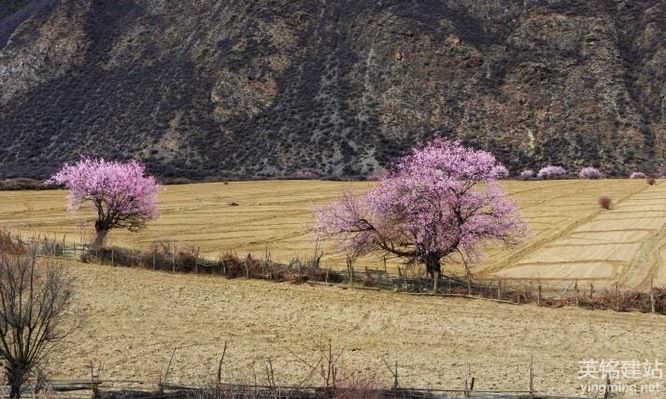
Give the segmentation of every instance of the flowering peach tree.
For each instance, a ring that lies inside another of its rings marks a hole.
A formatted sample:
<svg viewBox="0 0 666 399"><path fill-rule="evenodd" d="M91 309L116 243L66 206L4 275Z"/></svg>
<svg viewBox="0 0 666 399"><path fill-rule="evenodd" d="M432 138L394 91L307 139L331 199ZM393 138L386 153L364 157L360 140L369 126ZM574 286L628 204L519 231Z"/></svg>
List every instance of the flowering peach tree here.
<svg viewBox="0 0 666 399"><path fill-rule="evenodd" d="M520 178L527 180L528 179L532 178L534 175L534 171L530 169L529 169L522 171L520 174Z"/></svg>
<svg viewBox="0 0 666 399"><path fill-rule="evenodd" d="M540 169L537 175L538 178L547 179L553 179L562 178L566 177L567 171L563 167L559 166L548 165Z"/></svg>
<svg viewBox="0 0 666 399"><path fill-rule="evenodd" d="M593 167L583 167L579 172L578 176L582 179L602 179L604 176L602 172L598 169Z"/></svg>
<svg viewBox="0 0 666 399"><path fill-rule="evenodd" d="M491 153L464 147L458 142L437 138L427 144L417 148L401 160L394 171L379 180L375 188L360 196L346 193L336 202L318 209L315 231L320 238L336 240L340 251L354 257L377 252L404 259L408 265L424 264L433 281L433 288L436 292L443 260L460 255L468 266L479 258L483 245L492 241L510 245L517 244L526 233L527 227L514 202L510 200L496 182L499 164Z"/></svg>
<svg viewBox="0 0 666 399"><path fill-rule="evenodd" d="M505 166L500 164L501 165L496 166L494 171L493 172L495 175L497 179L499 179L506 178L510 176L510 172L509 171Z"/></svg>
<svg viewBox="0 0 666 399"><path fill-rule="evenodd" d="M79 162L72 164L66 164L46 182L52 184L60 184L69 189L68 204L68 210L74 211L88 204L96 213L96 219L95 224L96 236L94 244L97 248L102 246L109 231L115 228L124 228L134 232L144 227L148 221L158 216L158 206L157 199L158 185L154 177L147 175L143 164L136 161L124 163L98 159L82 158Z"/></svg>

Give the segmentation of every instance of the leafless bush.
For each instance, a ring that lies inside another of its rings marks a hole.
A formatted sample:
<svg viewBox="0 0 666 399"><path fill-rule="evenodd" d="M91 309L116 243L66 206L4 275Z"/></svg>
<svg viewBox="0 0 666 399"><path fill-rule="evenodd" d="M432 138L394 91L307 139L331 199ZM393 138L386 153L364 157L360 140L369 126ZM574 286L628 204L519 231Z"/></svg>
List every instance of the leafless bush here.
<svg viewBox="0 0 666 399"><path fill-rule="evenodd" d="M21 397L21 388L31 375L44 361L47 356L52 353L54 344L61 340L75 327L65 319L65 314L71 305L73 290L71 280L60 267L47 264L38 264L34 251L31 256L2 253L0 258L0 357L10 388L10 398L17 399Z"/></svg>
<svg viewBox="0 0 666 399"><path fill-rule="evenodd" d="M612 206L612 200L610 197L606 196L601 196L600 198L599 196L598 202L599 204L603 209L610 210Z"/></svg>
<svg viewBox="0 0 666 399"><path fill-rule="evenodd" d="M646 180L647 184L651 186L655 184L656 184L656 179L653 177L648 177Z"/></svg>
<svg viewBox="0 0 666 399"><path fill-rule="evenodd" d="M6 230L0 230L0 253L5 254L26 254L28 249L27 244L19 237Z"/></svg>

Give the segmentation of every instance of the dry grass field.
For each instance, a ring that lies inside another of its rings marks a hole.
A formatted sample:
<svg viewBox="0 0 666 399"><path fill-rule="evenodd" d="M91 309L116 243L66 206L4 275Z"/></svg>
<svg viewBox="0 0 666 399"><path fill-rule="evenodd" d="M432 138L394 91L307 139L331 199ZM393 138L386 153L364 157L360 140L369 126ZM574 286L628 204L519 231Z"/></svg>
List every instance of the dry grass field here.
<svg viewBox="0 0 666 399"><path fill-rule="evenodd" d="M507 250L489 248L488 257L475 269L479 276L489 278L550 281L553 285L564 286L575 280L604 285L619 283L621 287L629 289L666 285L666 273L662 255L666 249L666 183L660 182L651 188L642 180L561 180L557 181L504 181L503 185L513 198L517 200L533 231L528 240L519 247ZM313 221L311 208L336 198L343 190L362 191L373 183L353 183L314 181L259 181L184 185L163 187L161 194L161 217L138 235L116 230L110 235L112 244L146 248L154 241L175 241L179 245L192 245L208 256L217 256L229 250L243 256L247 252L264 257L268 250L274 260L287 262L294 256L306 257L312 255L315 246L309 231ZM87 241L91 230L90 215L84 211L74 217L65 211L65 191L0 192L0 225L31 234L51 234L72 241ZM331 243L323 243L325 265L344 267L343 257L336 255ZM383 260L375 257L358 260L358 267L383 268ZM615 205L612 210L601 210L597 201L602 194L611 197ZM398 262L392 261L388 267L395 267Z"/></svg>
<svg viewBox="0 0 666 399"><path fill-rule="evenodd" d="M529 358L534 357L538 390L572 394L579 393L579 360L666 360L665 334L666 319L662 316L584 310L575 308L557 309L450 298L418 297L402 294L187 275L87 264L71 261L67 265L79 286L75 312L89 315L85 327L68 338L63 353L49 365L52 377L86 377L91 359L103 362L103 378L156 381L176 347L170 380L192 383L204 382L211 377L225 340L230 344L225 371L226 379L249 378L256 372L259 383L265 382L265 361L272 358L278 382L287 384L300 382L307 372L297 357L315 360L317 344L331 338L335 347L345 347L343 368L373 375L383 384L390 384L390 376L382 364L382 356L401 365L401 384L435 388L462 388L469 364L474 372L478 389L527 389ZM629 180L503 182L529 221L533 233L523 245L508 250L492 248L477 270L481 277L524 280L537 278L564 286L574 280L591 281L597 286L620 282L624 288L646 288L650 283L666 285L666 202L666 182L650 187L643 181ZM293 256L311 256L314 247L308 231L312 223L311 208L336 198L343 189L365 190L373 183L271 181L167 186L161 192L161 218L140 233L112 232L112 244L145 248L154 240L169 240L198 247L210 257L228 251L264 256L268 247L274 260L288 261ZM64 236L70 241L86 241L91 226L84 211L74 218L65 211L65 191L0 192L0 224L16 231ZM344 266L329 244L324 245L326 264ZM597 200L603 194L611 197L615 205L611 210L600 209ZM379 266L378 258L360 259L359 265Z"/></svg>
<svg viewBox="0 0 666 399"><path fill-rule="evenodd" d="M336 348L345 348L342 373L358 369L385 385L391 385L391 376L382 364L382 356L399 363L401 385L436 388L462 388L469 363L477 380L477 389L527 389L529 359L533 355L536 372L536 387L541 391L577 394L579 361L590 359L602 360L666 359L666 347L663 343L666 319L662 316L584 310L576 308L557 309L450 298L416 297L402 294L245 280L229 280L210 276L183 275L72 262L68 265L78 284L77 312L89 314L85 328L69 338L64 345L65 354L49 367L56 378L86 377L88 363L93 360L103 363L103 379L127 379L155 382L176 347L170 381L203 383L213 376L224 341L230 342L224 372L228 380L240 375L251 378L253 365L259 382L265 384L265 361L271 356L279 383L299 383L308 372L296 356L311 361L317 359L316 345L330 338ZM318 379L313 379L313 386L322 382Z"/></svg>

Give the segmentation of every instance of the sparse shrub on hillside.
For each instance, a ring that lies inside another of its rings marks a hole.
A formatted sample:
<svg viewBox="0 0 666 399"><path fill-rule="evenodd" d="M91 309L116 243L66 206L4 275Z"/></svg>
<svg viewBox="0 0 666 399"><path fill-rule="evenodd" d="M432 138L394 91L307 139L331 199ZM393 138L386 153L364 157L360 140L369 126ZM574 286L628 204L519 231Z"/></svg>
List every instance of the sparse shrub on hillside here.
<svg viewBox="0 0 666 399"><path fill-rule="evenodd" d="M520 173L520 178L526 180L532 178L534 175L534 171L532 170L525 170Z"/></svg>
<svg viewBox="0 0 666 399"><path fill-rule="evenodd" d="M57 184L63 185L69 189L69 209L73 211L88 203L98 216L95 223L96 237L94 243L95 247L102 247L109 230L116 228L123 228L132 231L137 231L143 228L149 220L156 218L158 214L157 197L158 186L155 179L147 175L143 164L135 161L125 163L95 159L83 158L75 164L65 164L47 183L53 185Z"/></svg>
<svg viewBox="0 0 666 399"><path fill-rule="evenodd" d="M538 178L547 179L551 179L562 178L566 176L567 172L563 167L559 166L547 165L549 166L544 167L540 169L537 175Z"/></svg>
<svg viewBox="0 0 666 399"><path fill-rule="evenodd" d="M506 178L510 176L510 172L509 171L506 167L502 165L497 165L494 169L492 173L494 174L495 178L499 179Z"/></svg>
<svg viewBox="0 0 666 399"><path fill-rule="evenodd" d="M193 180L183 177L162 177L164 178L160 178L160 183L163 185L176 185L191 184Z"/></svg>
<svg viewBox="0 0 666 399"><path fill-rule="evenodd" d="M50 188L44 185L42 181L26 178L16 178L10 179L0 180L0 190L6 191L25 190L41 190Z"/></svg>
<svg viewBox="0 0 666 399"><path fill-rule="evenodd" d="M651 186L656 184L656 179L653 177L648 177L646 180L647 184Z"/></svg>
<svg viewBox="0 0 666 399"><path fill-rule="evenodd" d="M581 169L578 174L579 178L586 179L600 179L604 177L603 173L598 169L593 167L586 167L582 169Z"/></svg>
<svg viewBox="0 0 666 399"><path fill-rule="evenodd" d="M631 179L644 179L646 178L646 174L642 172L633 172L630 176Z"/></svg>
<svg viewBox="0 0 666 399"><path fill-rule="evenodd" d="M463 257L466 265L477 259L483 245L492 240L509 245L518 243L526 232L526 225L514 202L509 199L496 182L495 168L499 166L494 156L487 152L464 147L460 143L437 138L424 146L416 148L400 161L394 173L380 180L375 188L360 197L348 192L335 203L318 209L315 231L320 238L337 240L339 251L355 257L377 252L402 258L410 265L424 264L432 279L435 292L441 273L442 260Z"/></svg>
<svg viewBox="0 0 666 399"><path fill-rule="evenodd" d="M604 209L610 210L612 206L612 200L610 197L606 196L601 196L598 201L600 206Z"/></svg>

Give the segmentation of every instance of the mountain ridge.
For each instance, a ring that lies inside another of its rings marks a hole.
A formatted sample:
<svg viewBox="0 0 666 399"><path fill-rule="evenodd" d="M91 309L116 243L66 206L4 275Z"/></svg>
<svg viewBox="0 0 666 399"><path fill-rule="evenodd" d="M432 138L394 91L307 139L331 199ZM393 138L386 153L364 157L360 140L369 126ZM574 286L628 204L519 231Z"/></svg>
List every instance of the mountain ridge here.
<svg viewBox="0 0 666 399"><path fill-rule="evenodd" d="M62 162L74 160L81 154L117 159L140 158L153 172L162 176L204 177L367 176L382 170L415 143L439 133L491 151L514 172L558 163L574 171L586 165L600 166L608 175L625 175L637 169L652 173L666 161L666 2L657 0L625 1L486 1L458 0L410 2L397 1L240 1L80 0L16 1L0 3L0 56L0 177L44 177Z"/></svg>

